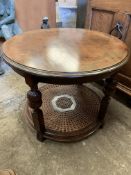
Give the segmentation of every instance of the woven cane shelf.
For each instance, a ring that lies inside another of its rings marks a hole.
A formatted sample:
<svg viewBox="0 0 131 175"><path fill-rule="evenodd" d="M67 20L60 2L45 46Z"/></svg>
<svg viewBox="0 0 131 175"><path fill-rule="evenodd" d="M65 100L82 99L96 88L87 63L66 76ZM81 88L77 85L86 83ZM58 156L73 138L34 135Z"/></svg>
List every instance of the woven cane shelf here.
<svg viewBox="0 0 131 175"><path fill-rule="evenodd" d="M98 112L100 107L100 100L99 96L90 89L83 85L50 85L46 85L39 89L42 93L43 95L42 102L43 100L42 109L44 115L44 119L46 131L44 134L44 137L49 138L56 141L62 141L67 142L80 140L86 137L91 134L98 129L100 125L97 121ZM25 115L29 125L33 130L33 123L31 115L32 110L30 109L27 104L26 109L26 115ZM71 109L72 108L70 107L74 105L75 106ZM72 102L72 99L69 98L74 98ZM53 103L55 104L53 107ZM75 104L72 103L74 102Z"/></svg>

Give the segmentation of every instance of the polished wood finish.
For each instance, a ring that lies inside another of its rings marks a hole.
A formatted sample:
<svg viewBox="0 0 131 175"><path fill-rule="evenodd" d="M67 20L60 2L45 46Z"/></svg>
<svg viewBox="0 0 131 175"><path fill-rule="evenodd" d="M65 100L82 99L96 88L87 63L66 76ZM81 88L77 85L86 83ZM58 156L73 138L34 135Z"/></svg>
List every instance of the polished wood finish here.
<svg viewBox="0 0 131 175"><path fill-rule="evenodd" d="M104 72L108 72L113 69L119 64L123 64L123 62L127 61L126 59L128 55L128 50L126 45L115 37L104 34L99 32L80 29L76 30L77 29L52 29L48 30L38 30L25 33L22 35L16 36L11 39L5 43L2 48L5 55L7 59L10 58L9 62L11 61L14 65L20 68L21 66L33 73L38 73L38 71L43 75L63 75L67 76L82 75L92 73L98 74Z"/></svg>
<svg viewBox="0 0 131 175"><path fill-rule="evenodd" d="M55 0L37 0L39 1L33 0L28 0L30 1L24 0L15 0L16 12L16 16L17 20L21 27L23 31L27 31L35 29L39 29L42 21L43 17L47 16L49 18L50 26L52 27L56 27L56 9Z"/></svg>
<svg viewBox="0 0 131 175"><path fill-rule="evenodd" d="M41 141L45 138L49 138L53 140L60 141L74 141L79 140L86 137L98 129L98 127L103 126L105 116L109 102L111 96L115 89L116 83L114 79L118 70L127 62L128 56L128 51L127 47L123 42L116 38L107 34L95 31L91 31L84 29L51 29L47 30L38 30L25 33L21 35L15 37L7 41L3 44L2 51L2 55L6 62L19 74L24 77L27 84L30 88L30 90L27 94L28 104L31 109L32 120L37 133L37 139ZM38 87L39 82L64 85L75 84L81 85L83 83L99 80L105 78L107 83L105 87L104 96L101 102L99 111L98 118L92 119L91 123L93 124L88 127L73 133L66 133L67 137L64 136L64 132L60 133L60 137L58 137L59 134L54 132L50 132L50 134L46 131L44 119L44 115L41 109L42 101L42 95ZM71 134L75 135L74 139Z"/></svg>
<svg viewBox="0 0 131 175"><path fill-rule="evenodd" d="M92 30L95 30L107 33L109 33L116 24L118 22L120 22L121 23L123 27L122 32L122 40L125 41L131 51L131 1L129 0L124 0L126 1L120 0L115 1L113 0L108 1L104 0L88 0L87 7L87 13L86 18L85 27ZM128 62L129 63L125 65L118 75L118 83L117 88L123 91L129 95L131 94L131 57L130 57ZM113 34L114 35L116 35L115 31Z"/></svg>

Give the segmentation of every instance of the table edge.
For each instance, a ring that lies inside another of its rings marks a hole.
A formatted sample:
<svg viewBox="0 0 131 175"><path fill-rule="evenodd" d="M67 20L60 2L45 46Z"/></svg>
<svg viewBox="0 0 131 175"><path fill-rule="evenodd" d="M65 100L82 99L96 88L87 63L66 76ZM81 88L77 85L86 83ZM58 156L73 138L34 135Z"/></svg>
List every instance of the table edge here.
<svg viewBox="0 0 131 175"><path fill-rule="evenodd" d="M16 62L15 62L6 56L2 49L1 50L1 57L5 60L7 64L11 66L11 67L15 69L19 69L19 70L29 74L32 74L38 76L48 77L52 77L55 78L53 77L68 78L72 78L87 77L96 76L108 73L110 73L118 69L118 70L128 62L129 57L130 53L129 55L129 50L128 48L128 53L126 57L120 62L109 67L101 69L99 69L92 71L75 72L63 72L49 71L33 68L20 64Z"/></svg>

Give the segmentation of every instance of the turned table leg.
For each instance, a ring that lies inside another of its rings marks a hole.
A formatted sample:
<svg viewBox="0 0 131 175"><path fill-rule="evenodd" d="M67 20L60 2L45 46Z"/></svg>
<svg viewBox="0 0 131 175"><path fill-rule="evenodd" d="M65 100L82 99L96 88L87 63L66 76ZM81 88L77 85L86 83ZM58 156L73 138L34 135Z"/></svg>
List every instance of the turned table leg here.
<svg viewBox="0 0 131 175"><path fill-rule="evenodd" d="M41 109L40 108L42 104L42 95L40 91L38 89L38 82L34 79L31 77L26 77L25 80L27 84L32 89L30 90L29 90L27 94L28 102L29 107L32 108L32 117L35 129L36 129L37 133L37 139L40 141L44 141L44 139L45 139L43 135L45 131L45 127L44 122L43 113Z"/></svg>
<svg viewBox="0 0 131 175"><path fill-rule="evenodd" d="M103 91L104 92L104 96L101 101L99 115L98 113L98 118L101 123L101 128L103 128L105 115L106 115L107 110L111 97L114 93L116 89L117 82L115 78L115 75L110 76L112 77L106 79L105 82L105 83Z"/></svg>

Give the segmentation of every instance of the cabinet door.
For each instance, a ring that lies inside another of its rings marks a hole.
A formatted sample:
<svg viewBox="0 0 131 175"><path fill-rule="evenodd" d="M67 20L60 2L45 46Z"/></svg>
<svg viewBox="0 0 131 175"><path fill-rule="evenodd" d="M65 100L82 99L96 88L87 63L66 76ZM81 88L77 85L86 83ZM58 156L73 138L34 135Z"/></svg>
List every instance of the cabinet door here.
<svg viewBox="0 0 131 175"><path fill-rule="evenodd" d="M115 1L113 0L108 0L110 1L104 0L89 0L87 4L87 14L86 16L85 27L91 29L91 30L95 30L107 33L110 33L110 32L118 22L121 24L122 24L122 40L125 41L131 51L131 0L124 0L126 1L120 0ZM130 56L128 63L123 67L118 76L119 84L118 83L118 88L122 90L128 94L131 95L131 58ZM117 34L114 32L112 32L113 36Z"/></svg>
<svg viewBox="0 0 131 175"><path fill-rule="evenodd" d="M128 62L123 68L118 76L119 83L118 86L119 89L127 93L127 94L131 96L131 56L130 54L129 60ZM130 15L130 19L128 31L126 35L125 41L128 46L129 50L130 48L130 53L131 55L131 17Z"/></svg>
<svg viewBox="0 0 131 175"><path fill-rule="evenodd" d="M122 32L123 34L123 38L122 38L124 41L126 33L128 28L129 22L129 17L126 13L122 12L121 13L118 9L114 8L114 4L112 0L112 7L107 4L107 8L106 5L104 3L98 4L99 1L101 2L102 0L90 0L88 3L87 9L87 13L85 27L91 29L91 30L95 30L107 33L110 33L111 29L114 27L117 22L120 22L123 26ZM111 4L111 1L110 2Z"/></svg>

